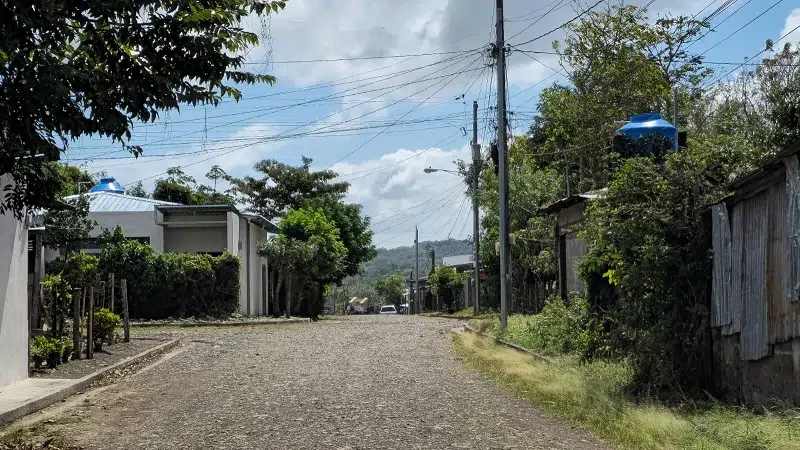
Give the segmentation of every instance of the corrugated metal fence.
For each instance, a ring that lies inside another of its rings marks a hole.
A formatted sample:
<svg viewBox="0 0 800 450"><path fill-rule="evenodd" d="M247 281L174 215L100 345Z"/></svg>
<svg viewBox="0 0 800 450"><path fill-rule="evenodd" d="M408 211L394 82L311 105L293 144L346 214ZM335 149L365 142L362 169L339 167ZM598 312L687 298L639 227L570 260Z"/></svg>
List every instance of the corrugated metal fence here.
<svg viewBox="0 0 800 450"><path fill-rule="evenodd" d="M785 342L800 335L800 304L797 300L800 287L800 171L796 155L786 159L786 175L758 192L728 206L722 203L712 206L712 247L714 254L712 289L711 327L721 328L723 336L740 333L740 355L742 360L758 360L771 354L770 344Z"/></svg>

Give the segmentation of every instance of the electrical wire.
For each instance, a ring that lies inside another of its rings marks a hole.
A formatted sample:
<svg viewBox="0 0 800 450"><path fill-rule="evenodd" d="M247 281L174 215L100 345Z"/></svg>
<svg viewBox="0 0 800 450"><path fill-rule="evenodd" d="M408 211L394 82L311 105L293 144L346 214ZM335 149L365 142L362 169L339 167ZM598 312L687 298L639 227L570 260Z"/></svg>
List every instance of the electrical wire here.
<svg viewBox="0 0 800 450"><path fill-rule="evenodd" d="M555 28L532 39L523 42L515 45L519 46L528 44L538 40L545 37L550 34L563 28L569 25L582 17L593 10L595 8L607 0L598 0L595 4L583 11L568 21Z"/></svg>
<svg viewBox="0 0 800 450"><path fill-rule="evenodd" d="M706 54L710 51L723 43L733 36L738 33L761 17L774 8L784 0L778 0L770 6L765 10L733 32L703 52L698 56L702 56Z"/></svg>

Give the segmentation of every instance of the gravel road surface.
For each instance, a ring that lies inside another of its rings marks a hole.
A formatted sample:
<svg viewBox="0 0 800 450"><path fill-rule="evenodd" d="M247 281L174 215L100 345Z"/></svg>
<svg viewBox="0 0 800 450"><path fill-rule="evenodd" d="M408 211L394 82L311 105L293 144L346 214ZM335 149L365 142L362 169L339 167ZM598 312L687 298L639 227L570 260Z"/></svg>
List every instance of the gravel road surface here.
<svg viewBox="0 0 800 450"><path fill-rule="evenodd" d="M201 330L183 339L195 341L185 351L102 392L91 404L78 406L72 414L82 418L61 428L65 435L87 449L556 449L594 449L609 448L589 435L553 419L526 402L509 395L477 373L465 368L451 349L450 329L459 324L454 320L399 316L365 316L305 325L205 333Z"/></svg>

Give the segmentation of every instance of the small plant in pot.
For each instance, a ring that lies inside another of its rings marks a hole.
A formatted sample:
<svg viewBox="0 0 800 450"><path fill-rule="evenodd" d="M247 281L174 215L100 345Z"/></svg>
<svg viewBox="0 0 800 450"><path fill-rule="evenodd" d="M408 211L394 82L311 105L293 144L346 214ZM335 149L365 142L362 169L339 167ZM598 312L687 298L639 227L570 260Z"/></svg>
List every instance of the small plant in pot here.
<svg viewBox="0 0 800 450"><path fill-rule="evenodd" d="M63 364L69 361L71 354L73 350L74 346L73 339L66 337L62 339L62 353L61 360Z"/></svg>
<svg viewBox="0 0 800 450"><path fill-rule="evenodd" d="M30 343L30 356L34 363L34 368L38 370L42 368L42 364L46 361L50 352L50 343L47 338L40 336L35 336Z"/></svg>
<svg viewBox="0 0 800 450"><path fill-rule="evenodd" d="M115 314L106 308L102 308L94 313L93 330L93 343L95 351L101 351L104 342L112 344L116 328L121 325L122 321L119 315Z"/></svg>
<svg viewBox="0 0 800 450"><path fill-rule="evenodd" d="M61 362L63 350L63 346L61 340L56 338L48 338L49 343L48 348L47 363L48 361L48 368L56 368Z"/></svg>

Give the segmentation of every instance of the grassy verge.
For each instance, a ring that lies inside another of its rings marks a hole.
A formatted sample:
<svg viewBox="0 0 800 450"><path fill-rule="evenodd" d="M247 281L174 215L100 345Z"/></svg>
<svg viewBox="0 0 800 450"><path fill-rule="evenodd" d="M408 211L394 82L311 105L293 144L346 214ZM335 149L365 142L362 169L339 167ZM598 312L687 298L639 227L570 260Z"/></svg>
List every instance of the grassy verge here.
<svg viewBox="0 0 800 450"><path fill-rule="evenodd" d="M451 314L446 312L440 312L442 311L424 313L421 315L429 317L440 317L444 316L449 317L455 317L467 319L490 319L496 317L496 313L490 312L481 314L477 316L474 315L474 308L466 308L455 312Z"/></svg>
<svg viewBox="0 0 800 450"><path fill-rule="evenodd" d="M577 426L584 428L618 448L629 449L800 449L800 414L756 414L746 411L718 406L677 409L655 404L635 404L620 394L618 388L629 377L629 371L620 363L600 362L581 366L572 357L557 357L554 364L543 363L527 355L496 345L487 339L471 334L462 334L454 336L454 348L467 365L480 371L503 386L507 391L527 400Z"/></svg>

